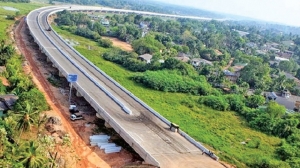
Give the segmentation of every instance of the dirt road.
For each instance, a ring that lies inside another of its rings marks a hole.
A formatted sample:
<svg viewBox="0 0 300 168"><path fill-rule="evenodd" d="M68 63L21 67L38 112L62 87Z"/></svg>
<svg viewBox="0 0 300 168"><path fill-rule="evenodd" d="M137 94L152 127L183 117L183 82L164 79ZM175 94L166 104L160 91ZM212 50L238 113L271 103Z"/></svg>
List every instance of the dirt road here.
<svg viewBox="0 0 300 168"><path fill-rule="evenodd" d="M49 83L44 77L42 73L43 71L39 66L34 59L35 55L41 54L39 50L35 47L29 39L28 32L26 26L26 22L25 24L22 18L20 22L14 30L15 36L15 41L19 50L28 62L29 66L29 72L32 72L31 75L34 82L39 90L43 92L45 96L47 101L51 108L53 113L60 118L65 129L69 133L71 140L71 144L70 149L66 149L62 148L59 150L64 153L61 155L69 155L69 160L68 162L69 166L80 168L93 168L102 167L100 168L112 167L107 163L92 150L75 131L69 121L67 121L66 116L62 113L68 109L62 106L60 100L58 100L53 92Z"/></svg>

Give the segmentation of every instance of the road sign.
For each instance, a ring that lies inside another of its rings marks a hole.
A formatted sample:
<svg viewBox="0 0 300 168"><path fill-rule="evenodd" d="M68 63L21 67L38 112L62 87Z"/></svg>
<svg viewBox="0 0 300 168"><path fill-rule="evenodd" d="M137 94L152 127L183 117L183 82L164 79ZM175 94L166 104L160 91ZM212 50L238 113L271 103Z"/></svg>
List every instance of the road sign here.
<svg viewBox="0 0 300 168"><path fill-rule="evenodd" d="M78 77L77 74L69 74L67 78L68 82L77 82Z"/></svg>

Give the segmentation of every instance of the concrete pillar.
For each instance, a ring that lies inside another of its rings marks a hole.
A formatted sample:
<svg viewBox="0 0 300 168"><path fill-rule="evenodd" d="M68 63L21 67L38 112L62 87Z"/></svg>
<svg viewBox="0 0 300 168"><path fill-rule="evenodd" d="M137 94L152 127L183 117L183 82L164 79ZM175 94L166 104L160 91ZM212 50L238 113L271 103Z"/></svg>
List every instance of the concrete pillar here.
<svg viewBox="0 0 300 168"><path fill-rule="evenodd" d="M82 97L82 96L77 90L76 92L76 96L78 97Z"/></svg>
<svg viewBox="0 0 300 168"><path fill-rule="evenodd" d="M51 62L50 58L48 56L46 59L47 62Z"/></svg>
<svg viewBox="0 0 300 168"><path fill-rule="evenodd" d="M105 121L105 124L104 124L106 128L112 128L109 124L109 123Z"/></svg>
<svg viewBox="0 0 300 168"><path fill-rule="evenodd" d="M96 117L104 120L104 119L97 111L96 116Z"/></svg>
<svg viewBox="0 0 300 168"><path fill-rule="evenodd" d="M59 70L59 77L64 77L64 76Z"/></svg>

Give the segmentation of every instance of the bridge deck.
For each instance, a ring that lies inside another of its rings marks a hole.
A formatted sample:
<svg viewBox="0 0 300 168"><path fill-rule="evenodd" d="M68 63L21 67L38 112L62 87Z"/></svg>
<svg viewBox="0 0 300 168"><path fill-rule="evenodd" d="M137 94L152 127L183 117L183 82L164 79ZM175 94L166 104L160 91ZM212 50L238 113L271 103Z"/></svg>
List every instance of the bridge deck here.
<svg viewBox="0 0 300 168"><path fill-rule="evenodd" d="M118 104L117 104L100 89L65 57L59 51L45 36L37 25L36 19L40 13L40 19L43 29L47 29L46 19L51 10L47 12L41 12L46 9L40 9L33 12L28 16L27 21L28 24L31 28L32 32L48 53L64 68L66 72L78 74L78 83L90 97L97 101L98 104L125 130L126 134L136 141L128 142L128 139L124 138L125 133L120 132L120 134L133 148L138 150L136 146L140 146L159 162L159 167L183 167L214 168L223 167L222 165L209 157L200 153L202 153L199 149L177 133L169 131L169 126L160 120L144 107L115 85L100 73L93 68L84 61L72 50L64 43L51 31L47 31L46 33L55 43L61 49L78 65L93 78L96 82L102 86L124 104L132 111L132 115L129 115L124 112ZM140 151L136 151L141 155Z"/></svg>

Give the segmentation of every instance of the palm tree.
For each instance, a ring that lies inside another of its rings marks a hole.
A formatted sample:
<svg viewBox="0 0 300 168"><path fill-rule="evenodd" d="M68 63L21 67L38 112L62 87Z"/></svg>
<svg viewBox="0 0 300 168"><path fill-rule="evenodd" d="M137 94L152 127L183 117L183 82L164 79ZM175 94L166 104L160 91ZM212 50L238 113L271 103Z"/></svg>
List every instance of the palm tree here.
<svg viewBox="0 0 300 168"><path fill-rule="evenodd" d="M47 167L47 163L50 161L48 159L42 151L39 145L37 144L33 141L28 141L26 142L20 146L20 155L18 159L19 162L23 164L26 168L38 168Z"/></svg>
<svg viewBox="0 0 300 168"><path fill-rule="evenodd" d="M20 134L20 138L22 133L24 131L32 130L31 129L32 125L36 123L37 116L39 112L40 111L34 111L33 112L32 107L27 101L26 103L26 109L23 111L21 111L17 114L16 114L19 119L18 120L17 125L17 129L21 131Z"/></svg>

